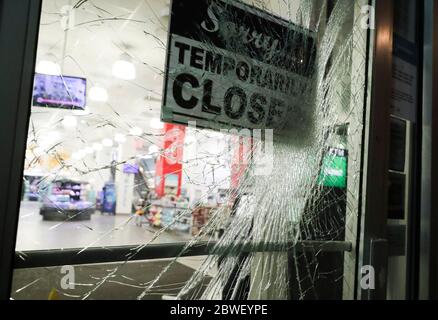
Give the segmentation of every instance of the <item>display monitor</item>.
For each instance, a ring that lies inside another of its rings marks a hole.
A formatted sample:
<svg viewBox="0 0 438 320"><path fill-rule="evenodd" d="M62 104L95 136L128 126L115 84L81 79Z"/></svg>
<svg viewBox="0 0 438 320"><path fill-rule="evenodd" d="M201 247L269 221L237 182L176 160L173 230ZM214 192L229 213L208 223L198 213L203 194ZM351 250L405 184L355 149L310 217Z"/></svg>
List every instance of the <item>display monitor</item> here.
<svg viewBox="0 0 438 320"><path fill-rule="evenodd" d="M86 79L78 77L50 75L36 73L34 78L33 99L32 105L35 107L43 107L56 108L69 109L84 110L86 106L86 85L87 87Z"/></svg>

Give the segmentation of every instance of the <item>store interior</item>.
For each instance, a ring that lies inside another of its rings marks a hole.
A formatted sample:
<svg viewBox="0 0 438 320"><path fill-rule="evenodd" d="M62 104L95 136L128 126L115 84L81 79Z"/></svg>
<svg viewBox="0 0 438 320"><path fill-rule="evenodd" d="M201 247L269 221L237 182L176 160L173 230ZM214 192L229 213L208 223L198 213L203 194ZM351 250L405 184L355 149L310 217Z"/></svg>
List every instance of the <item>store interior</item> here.
<svg viewBox="0 0 438 320"><path fill-rule="evenodd" d="M226 205L225 196L231 189L233 145L229 137L217 132L161 123L160 116L169 11L169 1L154 0L150 1L95 1L76 5L73 15L69 15L70 1L45 0L43 5L36 63L36 72L27 148L17 244L17 250L30 250L140 244L149 241L157 230L165 227L166 231L153 243L183 241L192 237L204 225L215 208ZM75 27L69 28L69 19L74 20Z"/></svg>

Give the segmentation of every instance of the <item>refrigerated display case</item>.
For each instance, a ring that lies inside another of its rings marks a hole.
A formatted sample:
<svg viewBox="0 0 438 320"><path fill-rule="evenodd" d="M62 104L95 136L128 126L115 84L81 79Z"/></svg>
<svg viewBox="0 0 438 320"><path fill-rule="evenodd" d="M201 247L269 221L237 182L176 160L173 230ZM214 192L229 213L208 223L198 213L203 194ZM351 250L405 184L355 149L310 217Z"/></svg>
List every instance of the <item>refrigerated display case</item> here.
<svg viewBox="0 0 438 320"><path fill-rule="evenodd" d="M90 220L95 208L95 204L89 201L88 202L86 188L88 184L87 182L77 181L70 179L60 179L52 182L49 188L47 198L46 196L40 209L40 213L43 217L43 220L62 221L67 221Z"/></svg>

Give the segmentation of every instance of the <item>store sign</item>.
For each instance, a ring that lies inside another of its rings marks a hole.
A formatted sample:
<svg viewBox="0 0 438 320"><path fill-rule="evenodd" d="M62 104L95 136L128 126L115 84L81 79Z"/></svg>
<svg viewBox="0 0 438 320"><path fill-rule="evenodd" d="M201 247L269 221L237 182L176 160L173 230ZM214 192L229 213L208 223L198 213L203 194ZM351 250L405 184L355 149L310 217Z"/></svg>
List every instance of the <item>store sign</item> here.
<svg viewBox="0 0 438 320"><path fill-rule="evenodd" d="M415 42L411 42L395 34L393 43L394 47L393 52L393 69L392 73L393 83L392 93L391 114L409 121L416 122L417 112L417 102L418 90L417 86L418 80L418 61Z"/></svg>
<svg viewBox="0 0 438 320"><path fill-rule="evenodd" d="M170 192L170 190L174 190L174 195L180 196L181 192L183 160L183 149L185 134L185 127L171 124L165 124L163 131L163 142L162 149L163 151L157 159L155 170L155 190L158 197L162 197Z"/></svg>
<svg viewBox="0 0 438 320"><path fill-rule="evenodd" d="M419 54L419 44L416 38L417 28L417 16L418 6L416 1L399 1L394 10L393 60L392 73L393 82L392 85L392 93L391 114L398 117L415 123L417 121L418 97L418 76Z"/></svg>
<svg viewBox="0 0 438 320"><path fill-rule="evenodd" d="M318 177L318 183L326 187L339 188L345 189L347 185L348 152L344 149L334 148L330 148L325 154L322 161L320 173Z"/></svg>
<svg viewBox="0 0 438 320"><path fill-rule="evenodd" d="M312 75L315 56L315 45L314 34L278 17L236 1L208 0L173 0L172 7L162 113L162 121L186 125L192 121L196 121L198 127L205 127L215 129L230 128L280 128L290 116L299 119L300 108L303 104L301 96L308 86Z"/></svg>

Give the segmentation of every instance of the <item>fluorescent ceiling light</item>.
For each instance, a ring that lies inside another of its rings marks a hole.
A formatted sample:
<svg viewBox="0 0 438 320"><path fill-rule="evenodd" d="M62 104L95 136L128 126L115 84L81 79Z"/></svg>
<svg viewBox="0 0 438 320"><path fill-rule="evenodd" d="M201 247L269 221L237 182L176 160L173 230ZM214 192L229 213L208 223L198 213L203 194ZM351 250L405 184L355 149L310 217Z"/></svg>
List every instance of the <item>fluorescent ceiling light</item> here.
<svg viewBox="0 0 438 320"><path fill-rule="evenodd" d="M132 129L131 127L130 133L129 131L130 135L135 136L141 136L143 134L143 130L141 128L137 127L133 127Z"/></svg>
<svg viewBox="0 0 438 320"><path fill-rule="evenodd" d="M164 128L164 123L162 123L160 119L157 118L153 118L150 122L150 124L151 128L155 129L159 129L160 130Z"/></svg>
<svg viewBox="0 0 438 320"><path fill-rule="evenodd" d="M67 129L71 129L76 128L78 121L77 123L77 118L73 116L65 116L63 120L62 121L62 125Z"/></svg>
<svg viewBox="0 0 438 320"><path fill-rule="evenodd" d="M120 79L127 80L134 80L136 77L136 71L135 67L130 58L127 54L122 54L119 59L113 64L112 71L113 76Z"/></svg>
<svg viewBox="0 0 438 320"><path fill-rule="evenodd" d="M108 99L108 94L106 89L100 86L96 85L96 86L91 87L89 96L91 100L99 102L106 102Z"/></svg>

